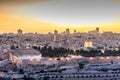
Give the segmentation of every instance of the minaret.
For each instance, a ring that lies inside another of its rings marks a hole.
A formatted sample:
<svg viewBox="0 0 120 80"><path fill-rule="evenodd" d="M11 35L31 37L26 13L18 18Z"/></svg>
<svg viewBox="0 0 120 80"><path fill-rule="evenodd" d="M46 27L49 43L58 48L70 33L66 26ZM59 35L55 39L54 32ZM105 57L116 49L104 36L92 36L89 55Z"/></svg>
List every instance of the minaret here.
<svg viewBox="0 0 120 80"><path fill-rule="evenodd" d="M54 30L54 36L53 37L54 41L57 41L58 31L56 30Z"/></svg>
<svg viewBox="0 0 120 80"><path fill-rule="evenodd" d="M54 35L54 41L57 41L57 37L58 36Z"/></svg>

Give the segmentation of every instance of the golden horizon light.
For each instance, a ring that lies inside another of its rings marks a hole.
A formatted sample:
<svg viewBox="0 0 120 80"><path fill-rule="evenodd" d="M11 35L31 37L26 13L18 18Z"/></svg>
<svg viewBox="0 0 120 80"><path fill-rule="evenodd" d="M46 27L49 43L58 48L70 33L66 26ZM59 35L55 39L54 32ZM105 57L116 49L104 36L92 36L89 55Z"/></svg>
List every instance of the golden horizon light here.
<svg viewBox="0 0 120 80"><path fill-rule="evenodd" d="M76 7L69 7L71 8L71 13L67 15L68 12L63 9L59 8L63 2L61 1L54 0L50 1L46 0L45 2L43 1L42 3L42 0L38 6L38 2L36 5L31 3L29 4L27 4L27 2L21 6L22 5L15 5L16 1L12 0L12 2L6 0L6 3L4 0L1 4L0 9L1 9L0 14L0 33L17 33L18 28L23 30L23 33L29 33L27 32L35 33L35 32L39 33L43 33L54 32L54 30L56 30L60 33L65 31L68 27L70 29L71 33L73 33L75 29L78 32L87 32L93 30L95 30L96 27L99 27L100 28L100 32L110 31L118 33L120 32L120 14L118 11L120 6L112 5L112 4L109 6L107 7L114 7L114 8L110 10L112 10L117 13L114 14L115 16L115 18L112 16L113 14L109 15L106 19L105 17L108 13L106 12L106 15L104 15L105 13L101 12L101 14L103 13L103 18L100 14L101 17L101 19L97 19L100 18L97 14L96 16L97 13L94 14L94 12L96 9L90 9L94 11L93 12L88 11L85 11L92 14L86 14L84 15L81 11L81 15L78 11L77 13L77 6ZM53 5L52 7L52 4L55 4L55 7L56 7L58 3L58 7L56 8L55 9ZM70 4L68 6L67 4L65 8L67 9ZM118 7L119 8L115 10L116 7ZM65 13L60 12L59 11L63 11ZM104 7L107 9L107 8L105 5ZM76 10L72 9L73 8L75 8ZM84 8L86 9L88 10L88 8ZM41 12L42 10L44 12ZM19 0L17 1L20 2ZM103 2L105 1L100 1ZM101 8L100 10L102 11ZM58 14L57 11L59 12ZM24 0L26 1L28 0ZM33 2L35 2L34 0ZM115 2L114 4L116 4ZM93 8L92 6L91 8ZM49 10L50 8L50 12ZM41 11L39 11L40 9ZM108 11L110 11L109 9ZM48 11L48 15L47 13ZM90 16L92 15L92 17ZM72 0L71 1L72 3ZM77 3L77 0L76 1ZM51 12L52 11L54 12Z"/></svg>

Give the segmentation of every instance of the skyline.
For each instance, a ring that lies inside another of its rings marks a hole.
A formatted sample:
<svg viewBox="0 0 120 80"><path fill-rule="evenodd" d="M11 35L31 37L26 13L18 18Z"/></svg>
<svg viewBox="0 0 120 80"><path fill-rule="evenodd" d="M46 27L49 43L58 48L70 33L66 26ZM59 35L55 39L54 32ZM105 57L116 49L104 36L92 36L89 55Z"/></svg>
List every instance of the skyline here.
<svg viewBox="0 0 120 80"><path fill-rule="evenodd" d="M57 31L62 32L67 28L68 28L73 32L74 28L75 29L80 32L86 32L92 30L93 30L97 27L99 27L101 32L106 31L120 32L120 3L115 0L69 0L69 2L66 0L24 0L14 0L8 1L10 0L3 0L5 1L1 1L0 5L1 3L0 10L1 8L0 15L0 24L1 30L0 28L0 33L10 32L14 32L15 33L19 28L23 30L25 32L32 32L45 33L52 32L55 30L59 30Z"/></svg>

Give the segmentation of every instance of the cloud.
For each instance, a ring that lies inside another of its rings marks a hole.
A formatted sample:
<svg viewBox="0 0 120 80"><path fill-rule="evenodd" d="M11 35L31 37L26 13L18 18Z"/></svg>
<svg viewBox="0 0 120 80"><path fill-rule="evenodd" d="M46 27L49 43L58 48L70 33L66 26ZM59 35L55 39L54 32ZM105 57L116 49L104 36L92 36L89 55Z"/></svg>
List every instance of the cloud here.
<svg viewBox="0 0 120 80"><path fill-rule="evenodd" d="M17 6L20 6L32 4L40 3L54 1L52 0L0 0L0 6L8 6L6 5L11 6L15 6L13 5Z"/></svg>
<svg viewBox="0 0 120 80"><path fill-rule="evenodd" d="M120 0L114 0L112 1L119 2L120 2Z"/></svg>
<svg viewBox="0 0 120 80"><path fill-rule="evenodd" d="M8 3L6 2L15 3L22 3L27 2L25 3L34 2L41 2L50 1L52 0L0 0L0 3Z"/></svg>

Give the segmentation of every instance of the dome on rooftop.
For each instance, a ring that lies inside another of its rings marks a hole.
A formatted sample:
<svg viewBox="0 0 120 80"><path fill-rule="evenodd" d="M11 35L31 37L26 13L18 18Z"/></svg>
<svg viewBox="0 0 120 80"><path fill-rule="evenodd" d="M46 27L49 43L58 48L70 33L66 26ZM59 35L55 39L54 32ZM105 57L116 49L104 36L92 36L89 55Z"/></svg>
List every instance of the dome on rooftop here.
<svg viewBox="0 0 120 80"><path fill-rule="evenodd" d="M88 40L86 40L84 44L84 47L93 47L93 45L92 41Z"/></svg>

